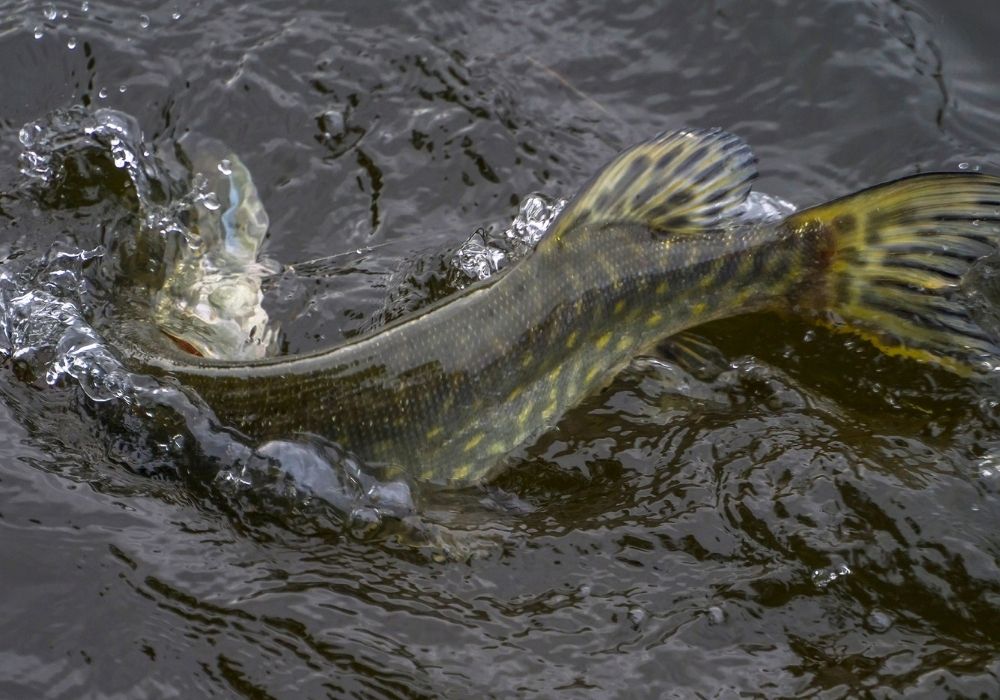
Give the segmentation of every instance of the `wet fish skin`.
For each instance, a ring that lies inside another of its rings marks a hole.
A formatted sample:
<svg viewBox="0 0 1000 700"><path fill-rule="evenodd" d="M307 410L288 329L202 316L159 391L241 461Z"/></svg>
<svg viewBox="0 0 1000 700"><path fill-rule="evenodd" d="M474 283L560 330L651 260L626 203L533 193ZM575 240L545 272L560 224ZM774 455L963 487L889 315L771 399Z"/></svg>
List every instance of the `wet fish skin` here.
<svg viewBox="0 0 1000 700"><path fill-rule="evenodd" d="M147 356L148 365L171 375L203 396L222 422L261 440L305 431L331 438L370 462L390 464L421 480L461 485L488 477L508 453L555 423L570 408L608 382L630 359L663 338L710 320L763 309L821 312L829 322L865 335L885 349L962 372L972 366L965 354L1000 354L953 306L943 309L945 287L954 286L971 259L934 249L935 233L923 229L934 223L970 251L982 254L970 221L988 218L1000 203L1000 180L981 175L925 176L892 183L791 216L778 224L747 222L740 211L756 172L754 157L742 140L719 130L680 130L627 150L597 175L565 209L534 253L499 275L359 339L322 352L244 363L226 363L173 354ZM938 191L929 209L919 201ZM942 328L939 313L954 314Z"/></svg>

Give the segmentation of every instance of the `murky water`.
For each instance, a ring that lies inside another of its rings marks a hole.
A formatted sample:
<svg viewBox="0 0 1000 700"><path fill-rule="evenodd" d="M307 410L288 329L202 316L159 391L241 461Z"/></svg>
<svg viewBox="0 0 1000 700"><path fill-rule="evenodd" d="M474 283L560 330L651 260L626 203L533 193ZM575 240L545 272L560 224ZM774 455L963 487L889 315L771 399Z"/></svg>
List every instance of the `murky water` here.
<svg viewBox="0 0 1000 700"><path fill-rule="evenodd" d="M227 267L257 245L251 209L238 244L211 260L228 300L261 293L275 334L260 341L292 353L338 342L440 296L519 250L549 212L620 148L670 127L720 125L745 137L760 158L759 190L804 206L894 177L935 169L1000 171L1000 94L996 89L1000 10L981 2L621 3L601 10L572 4L298 3L122 5L99 2L7 4L0 13L0 193L0 303L5 327L0 436L0 697L366 697L560 695L587 697L997 697L1000 690L1000 390L880 354L863 343L789 319L757 315L702 328L710 361L699 369L643 358L516 457L494 483L457 492L379 481L334 446L301 442L256 446L220 428L194 396L125 369L113 330L131 321L177 260L230 232L208 191L250 173L270 224L250 287L228 288ZM58 129L42 149L24 125ZM53 171L24 154L55 153Z"/></svg>

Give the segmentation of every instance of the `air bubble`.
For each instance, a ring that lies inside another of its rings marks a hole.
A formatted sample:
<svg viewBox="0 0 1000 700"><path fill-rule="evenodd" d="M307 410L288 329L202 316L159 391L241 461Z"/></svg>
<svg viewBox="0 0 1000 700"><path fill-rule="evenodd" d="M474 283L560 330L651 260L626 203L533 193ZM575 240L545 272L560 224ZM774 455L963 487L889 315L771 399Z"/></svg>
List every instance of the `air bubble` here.
<svg viewBox="0 0 1000 700"><path fill-rule="evenodd" d="M710 606L707 611L708 620L709 624L714 625L722 624L725 620L725 613L721 607L717 606Z"/></svg>
<svg viewBox="0 0 1000 700"><path fill-rule="evenodd" d="M150 20L149 16L145 14L141 14L139 17L139 24L142 29L147 29L150 25Z"/></svg>
<svg viewBox="0 0 1000 700"><path fill-rule="evenodd" d="M45 19L49 21L53 21L57 19L58 15L57 10L54 5L49 4L44 7L42 12Z"/></svg>
<svg viewBox="0 0 1000 700"><path fill-rule="evenodd" d="M222 159L218 164L217 168L221 174L228 176L232 174L232 165L230 159Z"/></svg>
<svg viewBox="0 0 1000 700"><path fill-rule="evenodd" d="M645 621L648 616L647 612L642 607L635 606L628 609L627 616L629 621L634 629L638 630Z"/></svg>
<svg viewBox="0 0 1000 700"><path fill-rule="evenodd" d="M67 42L67 48L71 50L75 49L78 44L76 37L70 37Z"/></svg>
<svg viewBox="0 0 1000 700"><path fill-rule="evenodd" d="M889 630L893 623L892 618L886 613L877 609L871 611L866 618L866 625L873 631L879 633L885 632Z"/></svg>

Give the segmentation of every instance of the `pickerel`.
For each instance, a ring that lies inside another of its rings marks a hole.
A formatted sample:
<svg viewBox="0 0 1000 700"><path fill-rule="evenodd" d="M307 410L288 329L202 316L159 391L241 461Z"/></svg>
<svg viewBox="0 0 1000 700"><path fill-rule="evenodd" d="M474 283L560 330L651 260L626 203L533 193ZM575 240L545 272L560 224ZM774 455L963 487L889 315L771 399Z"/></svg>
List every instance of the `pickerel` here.
<svg viewBox="0 0 1000 700"><path fill-rule="evenodd" d="M926 174L887 183L792 215L777 223L746 220L745 201L756 173L755 159L745 142L723 130L684 130L667 133L625 151L598 173L566 207L532 254L494 277L367 335L325 351L246 362L208 360L175 352L146 358L147 363L197 391L222 422L258 439L311 432L329 438L368 461L399 467L417 479L456 484L483 479L515 448L531 440L589 394L598 390L633 358L662 339L707 321L760 310L797 311L861 335L887 351L968 375L996 366L1000 351L994 339L976 320L960 284L974 262L994 251L1000 238L1000 178L974 173Z"/></svg>

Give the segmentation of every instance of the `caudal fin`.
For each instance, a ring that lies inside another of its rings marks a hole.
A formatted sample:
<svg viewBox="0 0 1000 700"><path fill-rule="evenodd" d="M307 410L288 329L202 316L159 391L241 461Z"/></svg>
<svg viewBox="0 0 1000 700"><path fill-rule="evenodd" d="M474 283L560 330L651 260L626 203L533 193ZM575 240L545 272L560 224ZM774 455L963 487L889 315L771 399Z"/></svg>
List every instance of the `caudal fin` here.
<svg viewBox="0 0 1000 700"><path fill-rule="evenodd" d="M974 173L924 174L884 184L796 214L785 222L797 230L821 229L831 243L828 271L816 301L836 327L859 334L889 354L935 363L963 376L1000 369L1000 337L983 326L981 314L976 312L966 285L962 285L974 264L1000 247L1000 178Z"/></svg>

